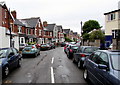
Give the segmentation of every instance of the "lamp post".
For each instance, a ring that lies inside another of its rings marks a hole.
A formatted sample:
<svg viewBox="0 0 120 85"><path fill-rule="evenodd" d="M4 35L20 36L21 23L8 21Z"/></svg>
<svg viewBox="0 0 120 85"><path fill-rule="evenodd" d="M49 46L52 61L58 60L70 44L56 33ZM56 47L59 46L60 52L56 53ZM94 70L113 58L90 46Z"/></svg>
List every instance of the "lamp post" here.
<svg viewBox="0 0 120 85"><path fill-rule="evenodd" d="M83 41L82 34L83 33L82 26L82 21L80 22L81 26L81 39L82 37L81 41L81 45L83 45Z"/></svg>
<svg viewBox="0 0 120 85"><path fill-rule="evenodd" d="M11 32L10 19L10 9L9 7L8 16L8 28L10 32L10 47L12 47L12 36Z"/></svg>

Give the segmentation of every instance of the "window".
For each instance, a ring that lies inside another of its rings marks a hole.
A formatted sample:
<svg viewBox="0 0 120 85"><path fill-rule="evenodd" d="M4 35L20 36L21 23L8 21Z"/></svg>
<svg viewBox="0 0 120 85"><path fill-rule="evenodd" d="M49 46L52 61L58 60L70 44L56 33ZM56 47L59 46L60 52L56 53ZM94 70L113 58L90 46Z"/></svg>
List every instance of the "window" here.
<svg viewBox="0 0 120 85"><path fill-rule="evenodd" d="M108 57L106 53L101 53L100 57L98 59L99 63L98 61L98 64L108 65Z"/></svg>
<svg viewBox="0 0 120 85"><path fill-rule="evenodd" d="M7 11L5 9L5 18L7 18Z"/></svg>
<svg viewBox="0 0 120 85"><path fill-rule="evenodd" d="M41 30L39 30L39 34L41 37L42 33Z"/></svg>
<svg viewBox="0 0 120 85"><path fill-rule="evenodd" d="M21 43L24 43L24 38L21 38Z"/></svg>
<svg viewBox="0 0 120 85"><path fill-rule="evenodd" d="M16 56L18 52L17 49L13 48L13 51Z"/></svg>
<svg viewBox="0 0 120 85"><path fill-rule="evenodd" d="M89 58L91 60L96 63L97 63L97 59L99 56L101 52L96 52L92 54L91 54Z"/></svg>
<svg viewBox="0 0 120 85"><path fill-rule="evenodd" d="M50 36L52 36L52 32L50 32Z"/></svg>
<svg viewBox="0 0 120 85"><path fill-rule="evenodd" d="M108 21L111 21L116 19L116 14L114 13L110 14L108 14Z"/></svg>
<svg viewBox="0 0 120 85"><path fill-rule="evenodd" d="M21 27L20 25L18 28L18 33L21 33L22 32Z"/></svg>

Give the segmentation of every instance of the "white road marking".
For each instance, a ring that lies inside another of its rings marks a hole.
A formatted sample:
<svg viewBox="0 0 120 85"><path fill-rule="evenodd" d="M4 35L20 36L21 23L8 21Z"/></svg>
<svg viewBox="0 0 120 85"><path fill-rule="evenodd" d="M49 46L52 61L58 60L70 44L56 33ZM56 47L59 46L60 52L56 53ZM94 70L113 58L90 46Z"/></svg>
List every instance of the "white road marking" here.
<svg viewBox="0 0 120 85"><path fill-rule="evenodd" d="M53 67L51 67L51 83L55 83L54 75L53 71Z"/></svg>
<svg viewBox="0 0 120 85"><path fill-rule="evenodd" d="M54 57L52 57L52 60L51 62L53 65L54 61Z"/></svg>

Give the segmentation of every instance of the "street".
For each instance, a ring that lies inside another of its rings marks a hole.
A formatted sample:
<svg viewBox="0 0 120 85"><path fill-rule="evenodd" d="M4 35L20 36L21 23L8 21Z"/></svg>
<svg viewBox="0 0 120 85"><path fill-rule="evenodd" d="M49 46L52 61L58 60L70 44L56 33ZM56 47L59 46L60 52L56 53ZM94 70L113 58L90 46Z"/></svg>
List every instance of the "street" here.
<svg viewBox="0 0 120 85"><path fill-rule="evenodd" d="M19 68L17 68L9 74L9 76L5 79L3 79L3 83L76 83L87 84L87 83L83 78L83 71L82 69L78 69L78 67L74 64L73 64L71 59L68 59L66 55L63 50L63 47L58 47L58 48L45 51L41 51L41 54L35 58L23 58L22 62L22 66Z"/></svg>

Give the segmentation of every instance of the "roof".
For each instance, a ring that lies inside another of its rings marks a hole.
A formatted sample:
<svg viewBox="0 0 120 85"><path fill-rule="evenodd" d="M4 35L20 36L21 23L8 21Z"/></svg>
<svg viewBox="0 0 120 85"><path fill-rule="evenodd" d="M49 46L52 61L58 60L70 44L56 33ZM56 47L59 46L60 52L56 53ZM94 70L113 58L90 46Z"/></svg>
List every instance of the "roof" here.
<svg viewBox="0 0 120 85"><path fill-rule="evenodd" d="M26 27L28 27L35 28L37 24L39 19L41 18L39 17L33 17L35 18L31 18L21 19L22 23L26 25Z"/></svg>
<svg viewBox="0 0 120 85"><path fill-rule="evenodd" d="M103 14L105 15L116 12L120 11L120 9L116 10L109 12Z"/></svg>
<svg viewBox="0 0 120 85"><path fill-rule="evenodd" d="M48 30L46 31L53 31L56 24L48 24L47 27L44 27Z"/></svg>
<svg viewBox="0 0 120 85"><path fill-rule="evenodd" d="M63 29L63 31L67 34L69 34L70 30L71 29Z"/></svg>
<svg viewBox="0 0 120 85"><path fill-rule="evenodd" d="M106 52L110 54L119 54L120 56L120 50L99 50L97 51Z"/></svg>
<svg viewBox="0 0 120 85"><path fill-rule="evenodd" d="M25 24L21 23L23 22L17 19L16 18L14 24L16 25L25 26Z"/></svg>
<svg viewBox="0 0 120 85"><path fill-rule="evenodd" d="M62 29L62 26L57 26L58 28L59 33Z"/></svg>

